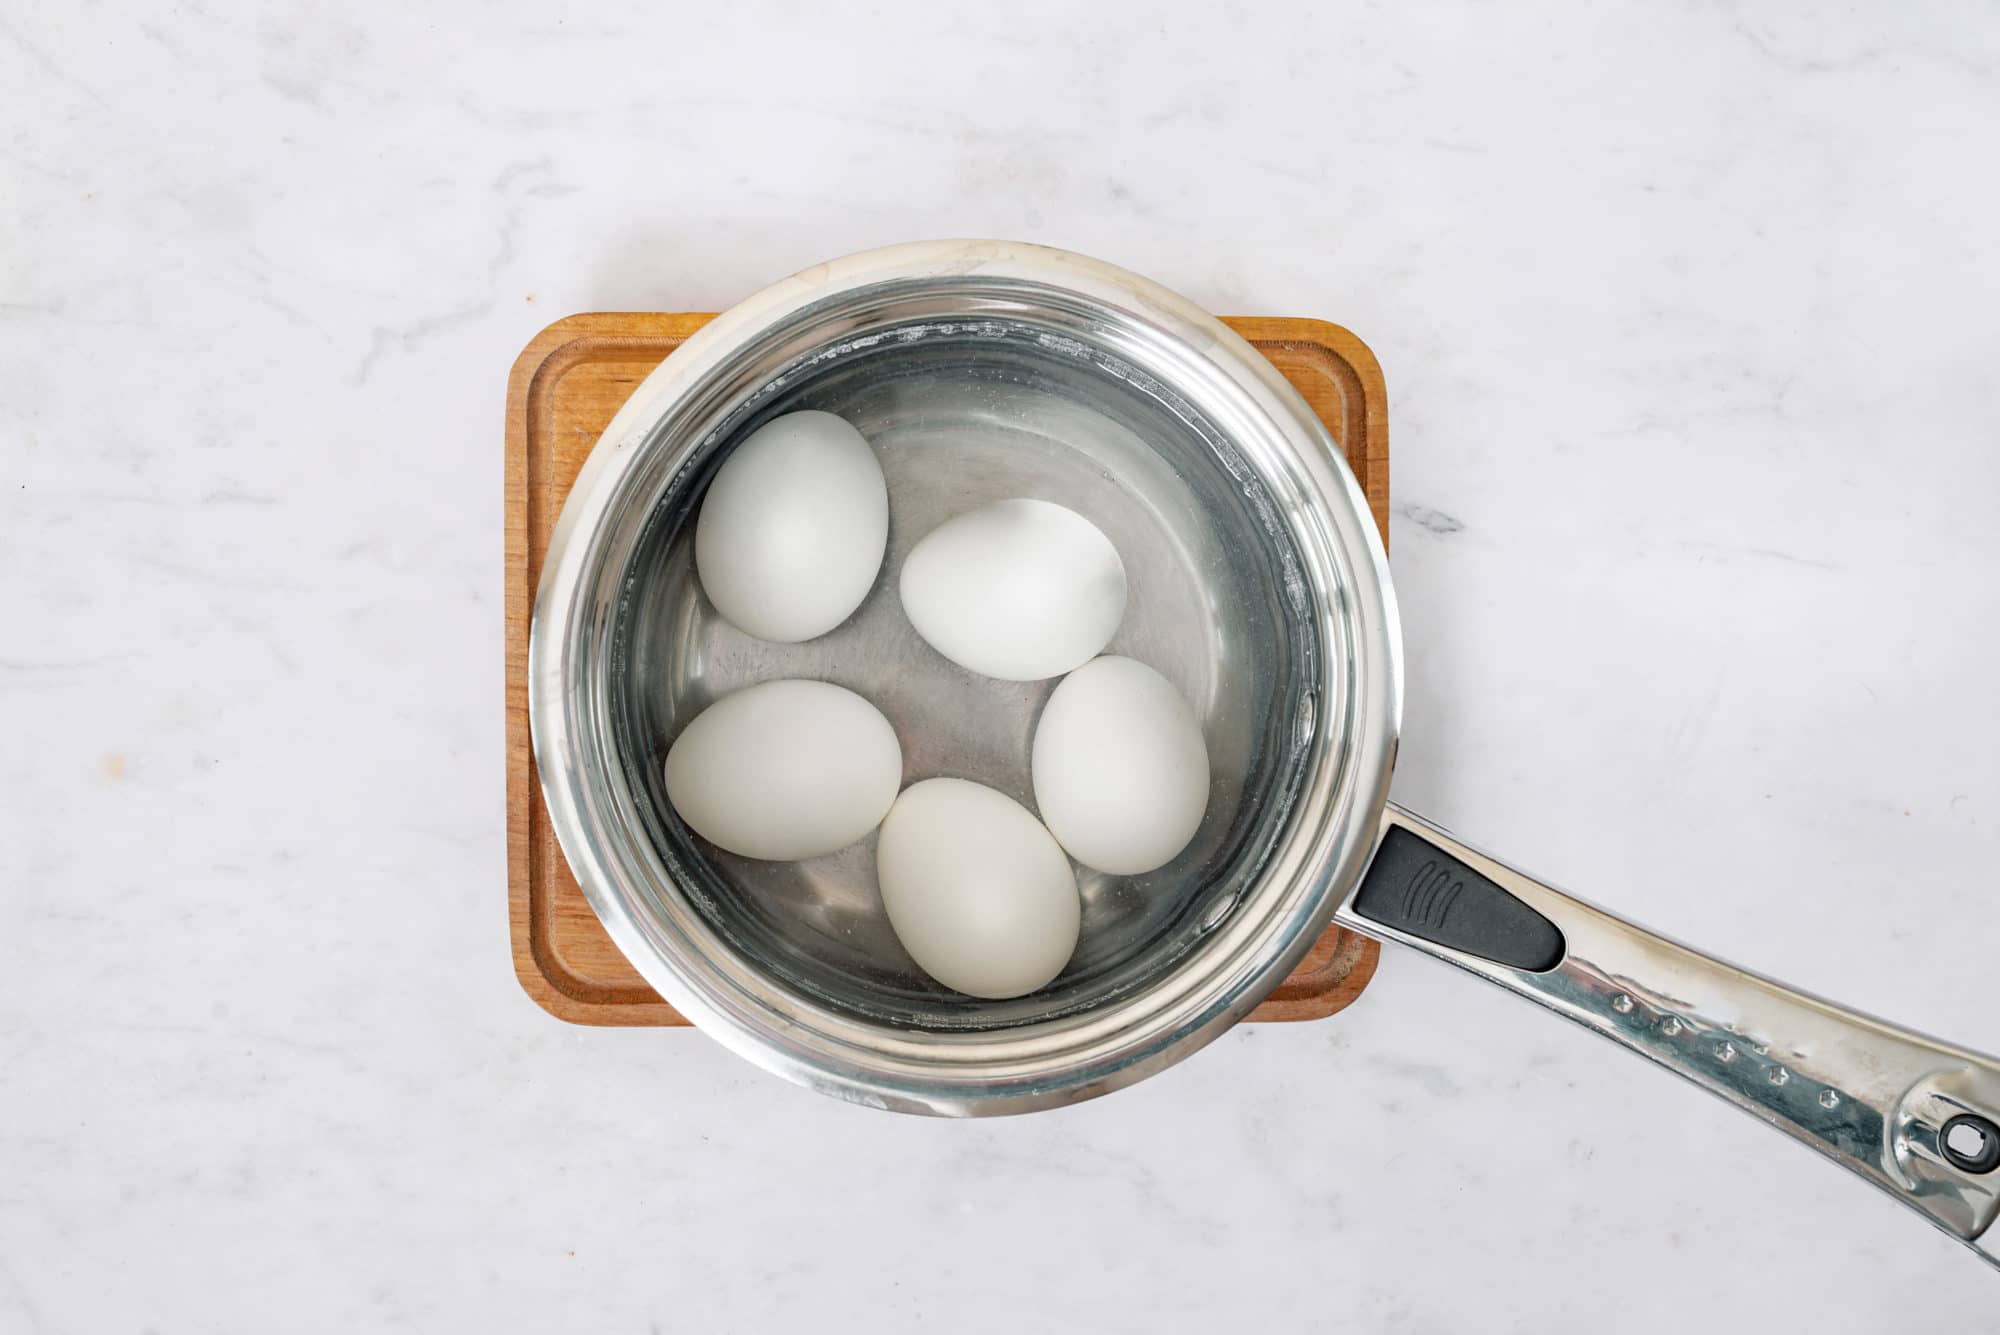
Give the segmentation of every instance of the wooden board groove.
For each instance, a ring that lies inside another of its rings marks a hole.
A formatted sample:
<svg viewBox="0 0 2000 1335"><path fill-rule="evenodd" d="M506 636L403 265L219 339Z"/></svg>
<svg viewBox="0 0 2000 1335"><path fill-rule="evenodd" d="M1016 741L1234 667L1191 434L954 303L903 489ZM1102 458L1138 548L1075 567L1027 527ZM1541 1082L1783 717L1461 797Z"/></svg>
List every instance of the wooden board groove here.
<svg viewBox="0 0 2000 1335"><path fill-rule="evenodd" d="M680 343L713 316L701 313L594 313L570 316L539 332L518 357L509 378L505 444L505 560L508 896L511 943L517 977L533 1000L562 1019L581 1024L656 1026L688 1023L644 982L599 926L563 860L539 791L528 732L527 651L533 596L551 530L583 458L633 388ZM1347 455L1386 542L1389 482L1386 390L1379 366L1369 349L1344 328L1318 320L1261 317L1224 320L1277 366L1306 399ZM1365 938L1330 927L1303 962L1248 1018L1265 1022L1323 1018L1351 1004L1373 975L1380 948Z"/></svg>

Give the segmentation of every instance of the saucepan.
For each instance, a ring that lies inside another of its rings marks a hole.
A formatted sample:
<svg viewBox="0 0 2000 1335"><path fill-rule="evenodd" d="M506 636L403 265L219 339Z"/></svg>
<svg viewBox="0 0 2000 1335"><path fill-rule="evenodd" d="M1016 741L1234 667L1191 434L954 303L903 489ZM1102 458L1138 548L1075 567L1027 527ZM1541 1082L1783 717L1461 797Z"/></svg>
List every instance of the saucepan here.
<svg viewBox="0 0 2000 1335"><path fill-rule="evenodd" d="M1388 800L1404 691L1398 618L1384 549L1355 480L1312 410L1256 350L1189 301L1119 268L1062 251L997 241L892 246L820 265L763 291L703 328L640 384L589 455L549 542L530 633L530 699L535 760L561 849L607 931L650 984L701 1028L755 1063L826 1093L888 1110L966 1116L1041 1110L1116 1090L1189 1055L1243 1016L1295 966L1329 922L1447 960L1670 1069L1853 1171L1993 1258L2000 1236L2000 1062L1836 1006L1651 933L1507 865ZM1084 930L1070 967L1041 991L1009 1001L979 1001L938 987L904 954L879 905L870 842L799 864L752 862L706 844L676 817L662 790L664 752L691 716L732 689L778 676L829 679L869 698L897 729L909 782L944 774L988 783L1033 809L1028 739L1053 683L994 683L954 667L909 630L893 588L908 546L954 512L1014 495L1056 500L1086 515L1117 544L1132 586L1127 616L1109 650L1144 660L1179 687L1202 723L1214 778L1208 816L1186 852L1153 874L1115 878L1078 868ZM857 426L879 455L890 490L891 537L878 587L846 625L802 645L764 644L718 618L694 579L691 532L704 488L731 446L777 413L830 410Z"/></svg>

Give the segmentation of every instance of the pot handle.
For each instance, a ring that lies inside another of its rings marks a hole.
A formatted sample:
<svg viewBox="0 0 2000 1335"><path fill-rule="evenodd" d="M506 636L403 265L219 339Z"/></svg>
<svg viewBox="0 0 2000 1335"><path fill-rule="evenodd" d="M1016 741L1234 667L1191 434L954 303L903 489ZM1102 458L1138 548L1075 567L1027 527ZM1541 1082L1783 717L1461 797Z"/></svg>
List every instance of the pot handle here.
<svg viewBox="0 0 2000 1335"><path fill-rule="evenodd" d="M1681 1075L1865 1178L2000 1266L2000 1105L2000 1062L1854 1012L1655 935L1491 858L1407 810L1388 805L1372 863L1334 917L1346 928L1413 946L1538 1002Z"/></svg>

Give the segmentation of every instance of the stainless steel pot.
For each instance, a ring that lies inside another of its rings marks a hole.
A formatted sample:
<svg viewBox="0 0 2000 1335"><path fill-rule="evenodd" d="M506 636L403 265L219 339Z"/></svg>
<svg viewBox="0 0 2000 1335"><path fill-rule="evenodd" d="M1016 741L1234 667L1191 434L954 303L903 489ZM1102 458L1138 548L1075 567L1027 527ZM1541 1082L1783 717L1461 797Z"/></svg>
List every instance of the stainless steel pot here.
<svg viewBox="0 0 2000 1335"><path fill-rule="evenodd" d="M1530 998L1689 1078L1864 1176L1975 1247L2000 1207L2000 1063L1839 1008L1660 938L1512 869L1387 801L1402 695L1399 629L1385 556L1357 485L1318 420L1263 357L1193 304L1123 270L1061 251L999 242L937 242L876 250L818 266L761 292L700 331L639 386L590 456L553 531L533 619L530 688L536 761L558 839L594 910L647 981L705 1030L761 1066L825 1092L882 1108L963 1116L1029 1111L1103 1094L1181 1059L1242 1017L1295 965L1328 922L1426 951ZM871 841L821 860L787 866L734 858L693 837L663 799L660 761L679 726L714 697L780 675L832 679L875 700L899 731L910 780L945 773L988 783L1031 805L1026 752L1034 718L1053 683L992 683L952 667L914 636L888 591L910 542L955 511L1019 494L1057 499L1087 513L1118 543L1132 581L1131 608L1112 650L1141 657L1177 683L1203 717L1216 784L1208 819L1186 854L1147 878L1108 878L1083 870L1084 941L1066 974L1033 997L982 1003L933 986L898 947L876 900ZM776 646L746 638L713 613L692 578L692 518L707 480L732 443L773 415L802 407L839 412L875 444L891 488L892 536L880 586L848 624L808 645Z"/></svg>

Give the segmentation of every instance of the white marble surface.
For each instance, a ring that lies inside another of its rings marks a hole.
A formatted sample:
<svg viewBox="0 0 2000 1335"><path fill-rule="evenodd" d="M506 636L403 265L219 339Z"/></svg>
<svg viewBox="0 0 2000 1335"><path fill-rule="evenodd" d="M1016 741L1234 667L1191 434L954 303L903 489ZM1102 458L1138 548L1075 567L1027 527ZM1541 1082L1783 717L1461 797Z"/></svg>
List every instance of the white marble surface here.
<svg viewBox="0 0 2000 1335"><path fill-rule="evenodd" d="M999 233L1076 247L1149 273L1221 312L1307 314L1345 322L1379 350L1394 396L1395 559L1412 677L1399 798L1636 918L1916 1026L1994 1049L2000 753L2000 257L1993 242L2000 19L1989 5L1186 6L871 6L865 22L759 5L256 6L209 4L11 6L0 20L0 887L0 1328L8 1331L703 1330L1337 1329L1378 1331L1987 1330L2000 1312L2000 1277L1872 1192L1692 1089L1424 959L1393 952L1361 1004L1332 1022L1239 1030L1179 1069L1092 1106L997 1124L924 1123L840 1106L761 1076L697 1034L572 1029L539 1012L511 978L503 906L499 433L506 367L535 329L579 308L712 309L816 258L907 237Z"/></svg>

